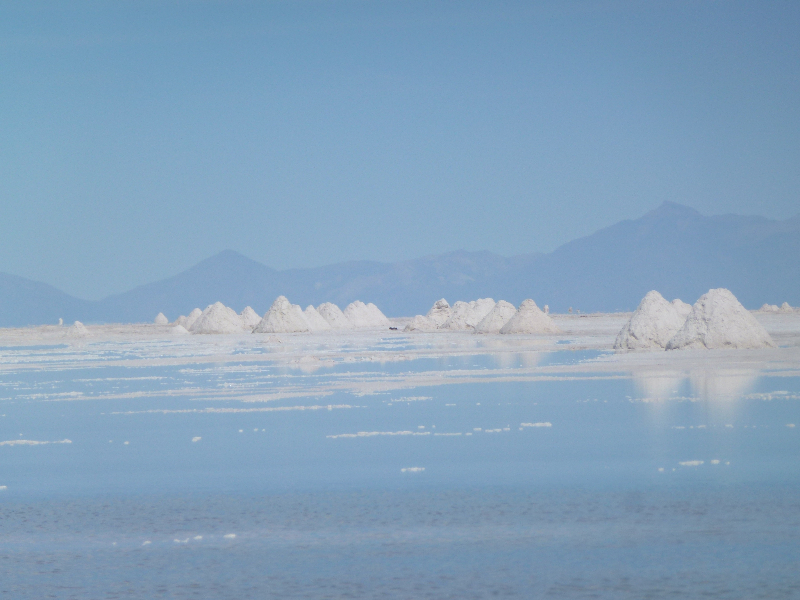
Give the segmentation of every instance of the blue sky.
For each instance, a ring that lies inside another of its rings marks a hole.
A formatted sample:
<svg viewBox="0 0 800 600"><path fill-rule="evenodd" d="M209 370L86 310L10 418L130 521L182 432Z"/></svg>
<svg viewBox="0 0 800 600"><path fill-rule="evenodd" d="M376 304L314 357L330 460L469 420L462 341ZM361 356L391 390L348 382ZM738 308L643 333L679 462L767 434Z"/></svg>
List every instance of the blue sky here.
<svg viewBox="0 0 800 600"><path fill-rule="evenodd" d="M43 281L84 298L97 298L173 274L227 247L276 268L312 266L352 259L397 260L457 249L489 250L506 255L544 251L622 219L635 218L669 199L711 214L731 212L784 219L800 212L800 2L625 2L395 2L296 0L289 2L1 2L0 15L0 270Z"/></svg>

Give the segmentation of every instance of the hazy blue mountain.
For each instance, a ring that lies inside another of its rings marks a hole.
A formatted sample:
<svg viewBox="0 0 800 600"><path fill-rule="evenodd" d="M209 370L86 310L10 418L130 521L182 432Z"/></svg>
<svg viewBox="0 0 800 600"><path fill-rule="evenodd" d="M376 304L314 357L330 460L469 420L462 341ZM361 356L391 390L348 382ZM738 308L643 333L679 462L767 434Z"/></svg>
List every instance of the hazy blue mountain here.
<svg viewBox="0 0 800 600"><path fill-rule="evenodd" d="M280 293L301 306L331 301L343 306L356 299L376 303L388 316L411 315L425 312L435 300L443 296L451 302L489 296L517 303L529 296L559 312L571 306L583 312L633 309L646 292L654 288L670 299L677 297L691 303L711 287L728 287L750 309L766 302L800 304L800 216L784 221L732 215L704 216L691 208L668 202L638 219L624 221L563 245L551 253L504 257L487 252L454 252L394 263L356 261L315 268L277 271L228 249L172 277L94 302L76 299L47 285L0 273L0 326L56 322L59 316L68 321L149 321L160 311L171 319L219 300L239 311L249 304L262 315Z"/></svg>

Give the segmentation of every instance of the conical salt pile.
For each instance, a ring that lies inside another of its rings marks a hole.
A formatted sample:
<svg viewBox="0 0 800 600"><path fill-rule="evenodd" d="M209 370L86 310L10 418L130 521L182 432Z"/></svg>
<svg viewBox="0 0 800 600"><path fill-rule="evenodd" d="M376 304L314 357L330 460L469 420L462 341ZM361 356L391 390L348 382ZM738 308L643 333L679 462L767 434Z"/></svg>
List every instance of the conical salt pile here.
<svg viewBox="0 0 800 600"><path fill-rule="evenodd" d="M274 302L259 324L253 330L254 333L291 333L308 332L310 329L300 306L291 304L285 296L279 296Z"/></svg>
<svg viewBox="0 0 800 600"><path fill-rule="evenodd" d="M157 325L168 325L169 323L168 319L167 318L163 313L159 312L157 316L155 317L154 322Z"/></svg>
<svg viewBox="0 0 800 600"><path fill-rule="evenodd" d="M405 326L404 331L408 332L417 331L421 332L434 331L437 329L436 323L428 317L420 315L417 315Z"/></svg>
<svg viewBox="0 0 800 600"><path fill-rule="evenodd" d="M360 301L355 301L347 306L343 312L344 315L354 328L368 328L387 327L390 323L383 313L373 303L365 304Z"/></svg>
<svg viewBox="0 0 800 600"><path fill-rule="evenodd" d="M448 302L443 298L434 303L432 307L428 312L426 316L430 321L434 323L436 327L441 327L450 318L452 310Z"/></svg>
<svg viewBox="0 0 800 600"><path fill-rule="evenodd" d="M232 309L223 305L220 301L208 306L192 324L188 331L195 334L210 334L241 333L244 329L240 316Z"/></svg>
<svg viewBox="0 0 800 600"><path fill-rule="evenodd" d="M182 325L178 324L171 327L170 328L169 333L175 335L185 335L189 333Z"/></svg>
<svg viewBox="0 0 800 600"><path fill-rule="evenodd" d="M780 311L779 307L776 305L771 305L764 303L759 310L759 312L776 313Z"/></svg>
<svg viewBox="0 0 800 600"><path fill-rule="evenodd" d="M195 321L202 315L202 311L198 308L194 308L189 314L186 318L186 322L181 324L187 329L191 331L191 328Z"/></svg>
<svg viewBox="0 0 800 600"><path fill-rule="evenodd" d="M317 307L317 311L328 323L332 329L350 329L352 326L339 307L332 303L328 302L322 304Z"/></svg>
<svg viewBox="0 0 800 600"><path fill-rule="evenodd" d="M492 309L478 324L475 328L475 333L498 333L505 324L513 317L516 312L516 307L507 301L499 300Z"/></svg>
<svg viewBox="0 0 800 600"><path fill-rule="evenodd" d="M171 324L174 326L178 326L178 325L184 328L186 328L187 322L187 318L185 315L181 315Z"/></svg>
<svg viewBox="0 0 800 600"><path fill-rule="evenodd" d="M532 299L527 299L523 301L514 315L500 330L500 334L530 334L539 333L543 334L560 333L560 329L555 324L550 316L541 311Z"/></svg>
<svg viewBox="0 0 800 600"><path fill-rule="evenodd" d="M472 329L494 308L495 304L494 299L488 298L469 302L458 301L453 305L450 316L446 322L441 326L442 329L455 330L468 330Z"/></svg>
<svg viewBox="0 0 800 600"><path fill-rule="evenodd" d="M676 311L684 320L690 314L693 306L684 302L679 299L674 299L671 303Z"/></svg>
<svg viewBox="0 0 800 600"><path fill-rule="evenodd" d="M304 311L304 315L311 331L313 332L330 330L331 328L330 324L324 319L314 307L313 305L309 305Z"/></svg>
<svg viewBox="0 0 800 600"><path fill-rule="evenodd" d="M694 305L691 313L683 326L666 345L666 350L683 349L756 348L775 347L774 343L764 328L739 302L729 290L721 288L711 290L700 298Z"/></svg>
<svg viewBox="0 0 800 600"><path fill-rule="evenodd" d="M91 335L88 329L84 325L81 321L75 321L72 326L67 327L64 331L64 335L68 337L85 337Z"/></svg>
<svg viewBox="0 0 800 600"><path fill-rule="evenodd" d="M249 306L248 306L240 313L240 317L245 328L252 331L252 329L260 323L261 318L256 311Z"/></svg>
<svg viewBox="0 0 800 600"><path fill-rule="evenodd" d="M790 313L794 312L794 309L787 303L789 302L784 302L781 306L779 310L783 313Z"/></svg>
<svg viewBox="0 0 800 600"><path fill-rule="evenodd" d="M628 322L619 333L614 344L614 349L664 349L668 341L681 329L687 317L680 314L675 304L665 300L659 292L654 290L647 293Z"/></svg>

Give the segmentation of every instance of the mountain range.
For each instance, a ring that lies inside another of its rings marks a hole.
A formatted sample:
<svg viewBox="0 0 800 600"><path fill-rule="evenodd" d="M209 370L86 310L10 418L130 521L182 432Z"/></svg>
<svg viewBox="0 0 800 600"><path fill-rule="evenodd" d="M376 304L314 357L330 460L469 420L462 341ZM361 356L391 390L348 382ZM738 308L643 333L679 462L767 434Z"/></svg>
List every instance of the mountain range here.
<svg viewBox="0 0 800 600"><path fill-rule="evenodd" d="M721 215L709 217L681 204L667 202L638 219L622 221L559 247L551 253L505 257L488 252L458 251L401 262L350 261L323 267L278 271L228 249L174 276L96 301L77 299L49 285L0 272L0 326L7 327L80 320L86 322L150 322L159 311L171 319L219 300L239 311L249 304L262 315L279 294L302 306L330 301L343 307L356 299L377 304L388 316L408 316L426 312L436 299L446 297L450 302L487 297L518 303L528 297L558 313L572 307L583 312L633 310L647 291L657 289L667 298L679 298L691 303L710 288L725 287L732 291L748 309L767 303L800 304L800 214L783 222L755 216Z"/></svg>

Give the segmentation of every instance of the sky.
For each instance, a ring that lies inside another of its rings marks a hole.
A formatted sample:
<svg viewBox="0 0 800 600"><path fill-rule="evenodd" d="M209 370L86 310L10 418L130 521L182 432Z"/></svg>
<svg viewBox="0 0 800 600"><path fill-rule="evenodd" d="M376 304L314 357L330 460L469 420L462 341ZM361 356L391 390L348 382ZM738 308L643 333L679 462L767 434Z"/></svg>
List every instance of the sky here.
<svg viewBox="0 0 800 600"><path fill-rule="evenodd" d="M505 255L544 252L620 220L637 218L667 200L692 206L704 214L739 213L786 219L800 211L800 2L680 1L505 2L364 0L31 2L0 2L0 271L48 283L81 298L96 299L174 274L224 249L233 249L274 268L309 267L356 259L395 261L460 249L490 251Z"/></svg>

